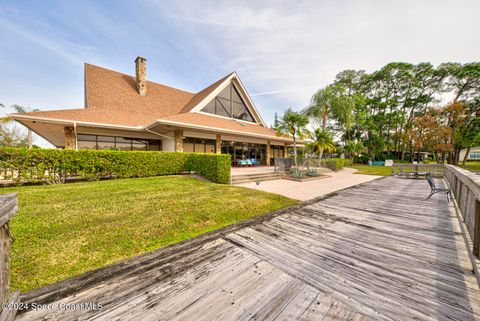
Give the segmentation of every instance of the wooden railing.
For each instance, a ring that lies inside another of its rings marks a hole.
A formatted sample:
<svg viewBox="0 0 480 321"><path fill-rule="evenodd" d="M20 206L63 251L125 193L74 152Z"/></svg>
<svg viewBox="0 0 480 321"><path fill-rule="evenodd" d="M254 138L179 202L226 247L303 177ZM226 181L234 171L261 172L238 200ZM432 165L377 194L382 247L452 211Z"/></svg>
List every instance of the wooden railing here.
<svg viewBox="0 0 480 321"><path fill-rule="evenodd" d="M474 256L478 258L480 257L480 175L471 172L452 165L445 165L445 178L449 184L456 201L468 233L470 238L471 248Z"/></svg>
<svg viewBox="0 0 480 321"><path fill-rule="evenodd" d="M392 166L392 175L395 175L407 177L414 177L423 176L427 174L431 174L434 176L442 176L444 173L444 164L405 164L407 163L395 164L395 162Z"/></svg>
<svg viewBox="0 0 480 321"><path fill-rule="evenodd" d="M17 309L16 305L19 301L19 291L17 290L10 294L10 229L9 222L11 218L18 210L17 194L5 194L0 196L0 302L2 306L0 314L0 321L9 321L14 320Z"/></svg>

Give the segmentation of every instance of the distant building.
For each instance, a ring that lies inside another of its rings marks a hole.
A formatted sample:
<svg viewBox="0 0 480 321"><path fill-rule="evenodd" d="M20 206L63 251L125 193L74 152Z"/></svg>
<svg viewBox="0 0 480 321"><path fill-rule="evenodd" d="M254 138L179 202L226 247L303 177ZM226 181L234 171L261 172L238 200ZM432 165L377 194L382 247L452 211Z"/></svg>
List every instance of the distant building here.
<svg viewBox="0 0 480 321"><path fill-rule="evenodd" d="M480 161L480 146L478 146L470 149L469 155L467 156L467 160L476 160ZM460 152L460 156L459 158L461 162L464 158L467 151L467 149L462 149Z"/></svg>

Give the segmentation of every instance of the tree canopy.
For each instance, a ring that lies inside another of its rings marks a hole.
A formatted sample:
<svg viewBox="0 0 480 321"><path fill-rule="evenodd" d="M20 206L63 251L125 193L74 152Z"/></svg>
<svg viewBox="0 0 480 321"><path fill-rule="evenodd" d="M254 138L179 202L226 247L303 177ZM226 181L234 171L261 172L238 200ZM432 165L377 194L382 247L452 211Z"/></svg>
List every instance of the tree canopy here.
<svg viewBox="0 0 480 321"><path fill-rule="evenodd" d="M334 81L314 94L310 105L303 111L325 130L332 130L349 156L357 154L365 148L369 156L373 159L386 155L403 159L407 154L412 159L421 152L429 152L435 154L448 155L449 162L457 164L460 150L478 144L478 128L480 113L480 63L444 63L435 67L429 63L414 64L398 62L393 62L371 73L360 70L346 70L338 73Z"/></svg>

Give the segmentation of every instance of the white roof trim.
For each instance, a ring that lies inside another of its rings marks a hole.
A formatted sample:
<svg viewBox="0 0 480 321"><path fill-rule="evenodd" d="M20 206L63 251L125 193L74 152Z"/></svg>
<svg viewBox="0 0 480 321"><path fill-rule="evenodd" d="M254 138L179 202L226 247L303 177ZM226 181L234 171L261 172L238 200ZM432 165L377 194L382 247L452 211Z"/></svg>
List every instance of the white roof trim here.
<svg viewBox="0 0 480 321"><path fill-rule="evenodd" d="M235 80L234 84L238 88L239 93L246 102L247 106L249 110L253 115L257 123L261 124L262 126L267 127L267 126L260 114L257 108L256 108L236 72L233 72L230 76L225 79L217 88L208 95L194 107L188 112L199 112L212 100L225 88L232 82Z"/></svg>
<svg viewBox="0 0 480 321"><path fill-rule="evenodd" d="M213 114L201 111L198 111L197 113L212 117L216 117L232 121L232 120L235 121L247 124L254 125L259 125L259 124L255 122L247 121L239 119L229 117L215 114Z"/></svg>
<svg viewBox="0 0 480 321"><path fill-rule="evenodd" d="M146 127L142 126L132 126L116 125L101 123L78 121L69 120L57 118L44 117L38 116L25 115L13 114L7 115L15 120L27 120L43 122L48 123L53 123L73 125L75 123L78 125L83 125L95 127L104 127L121 129L138 130L142 130Z"/></svg>
<svg viewBox="0 0 480 321"><path fill-rule="evenodd" d="M75 123L80 126L84 125L94 127L121 129L140 131L148 131L152 127L158 124L174 125L187 128L196 129L235 134L243 136L257 137L272 140L291 142L291 138L280 137L260 134L251 133L240 131L225 129L214 127L172 121L159 119L148 126L127 126L115 125L99 123L76 121L62 119L50 118L27 115L12 114L8 115L15 120L26 120L35 121L65 125L72 125ZM249 123L250 125L259 126L255 124Z"/></svg>
<svg viewBox="0 0 480 321"><path fill-rule="evenodd" d="M275 140L279 141L290 142L294 139L284 137L259 134L240 131L220 128L194 124L158 119L157 121L146 127L146 128L150 128L158 124L173 125L180 127L183 127L192 129L207 130L217 132L235 134L243 136L255 137L260 138L264 138L270 140Z"/></svg>

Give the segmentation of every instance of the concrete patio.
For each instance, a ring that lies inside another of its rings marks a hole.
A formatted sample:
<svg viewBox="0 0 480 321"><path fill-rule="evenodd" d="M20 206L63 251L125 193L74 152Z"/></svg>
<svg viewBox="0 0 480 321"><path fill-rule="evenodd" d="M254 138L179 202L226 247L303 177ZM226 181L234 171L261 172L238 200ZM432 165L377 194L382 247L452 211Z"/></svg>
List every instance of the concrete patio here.
<svg viewBox="0 0 480 321"><path fill-rule="evenodd" d="M330 177L316 179L311 181L299 182L283 179L273 180L261 182L257 186L256 182L252 182L236 185L254 189L258 189L264 191L282 195L291 198L304 201L304 200L308 200L345 188L377 179L382 176L354 174L357 170L349 168L344 168L343 170L336 172L328 170L324 170L324 173ZM239 168L236 172L240 170L248 170L248 168ZM258 168L251 168L252 171ZM233 167L232 169L232 176L233 174Z"/></svg>

